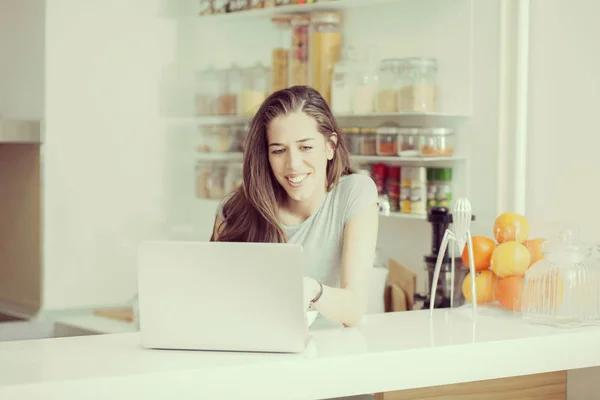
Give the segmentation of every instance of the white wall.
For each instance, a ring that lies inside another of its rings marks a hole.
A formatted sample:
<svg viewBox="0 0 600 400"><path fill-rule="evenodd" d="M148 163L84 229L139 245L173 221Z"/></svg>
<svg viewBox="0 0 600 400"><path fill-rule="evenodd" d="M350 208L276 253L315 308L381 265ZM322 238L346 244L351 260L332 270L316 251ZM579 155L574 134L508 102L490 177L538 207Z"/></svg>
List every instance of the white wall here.
<svg viewBox="0 0 600 400"><path fill-rule="evenodd" d="M600 242L596 202L600 194L600 170L597 165L600 136L597 132L597 118L600 101L600 53L598 16L600 12L600 2L593 0L575 0L567 2L559 0L531 1L530 59L529 86L529 122L527 162L527 213L536 219L572 222L579 226L581 236L586 240Z"/></svg>
<svg viewBox="0 0 600 400"><path fill-rule="evenodd" d="M135 293L135 247L140 238L153 238L162 236L167 210L165 191L167 184L168 139L159 122L159 81L163 67L173 59L175 39L174 21L160 18L160 1L139 0L124 2L120 0L48 0L46 8L46 109L47 131L44 171L44 308L49 309L73 308L94 305L127 302Z"/></svg>
<svg viewBox="0 0 600 400"><path fill-rule="evenodd" d="M44 82L44 0L0 0L0 117L18 119L43 119Z"/></svg>

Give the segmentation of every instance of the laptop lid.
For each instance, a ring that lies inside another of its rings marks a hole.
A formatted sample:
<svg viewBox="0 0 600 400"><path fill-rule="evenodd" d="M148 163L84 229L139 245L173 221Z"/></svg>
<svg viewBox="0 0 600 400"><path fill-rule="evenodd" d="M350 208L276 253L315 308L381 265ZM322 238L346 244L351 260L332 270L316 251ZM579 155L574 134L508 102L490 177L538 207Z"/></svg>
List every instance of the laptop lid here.
<svg viewBox="0 0 600 400"><path fill-rule="evenodd" d="M205 242L148 241L139 246L138 294L141 338L143 346L151 348L242 351L277 352L302 352L306 346L307 332L303 294L303 273L304 255L303 248L297 244Z"/></svg>

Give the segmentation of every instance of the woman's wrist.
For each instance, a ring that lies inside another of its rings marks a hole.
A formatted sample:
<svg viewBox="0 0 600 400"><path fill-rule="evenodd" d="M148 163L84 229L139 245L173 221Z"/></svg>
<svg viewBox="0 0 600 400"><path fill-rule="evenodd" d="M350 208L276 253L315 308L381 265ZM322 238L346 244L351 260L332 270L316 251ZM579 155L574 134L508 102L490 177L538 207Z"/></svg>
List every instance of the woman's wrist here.
<svg viewBox="0 0 600 400"><path fill-rule="evenodd" d="M310 306L312 306L318 302L322 295L324 289L322 283L314 279L312 279L312 284L311 297Z"/></svg>

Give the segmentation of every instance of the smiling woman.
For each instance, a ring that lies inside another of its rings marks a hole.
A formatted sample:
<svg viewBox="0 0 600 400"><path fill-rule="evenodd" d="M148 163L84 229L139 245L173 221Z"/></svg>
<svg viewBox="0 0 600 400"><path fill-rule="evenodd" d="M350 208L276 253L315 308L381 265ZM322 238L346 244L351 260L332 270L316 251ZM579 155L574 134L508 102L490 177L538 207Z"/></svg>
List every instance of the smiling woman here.
<svg viewBox="0 0 600 400"><path fill-rule="evenodd" d="M307 304L318 310L325 318L348 326L355 325L366 312L367 306L369 274L375 255L378 227L378 193L372 178L356 174L351 169L346 142L327 104L318 92L308 86L294 86L274 93L263 103L251 121L246 141L243 163L243 186L227 197L219 208L211 241L298 243L302 245L308 260L305 270L305 297Z"/></svg>

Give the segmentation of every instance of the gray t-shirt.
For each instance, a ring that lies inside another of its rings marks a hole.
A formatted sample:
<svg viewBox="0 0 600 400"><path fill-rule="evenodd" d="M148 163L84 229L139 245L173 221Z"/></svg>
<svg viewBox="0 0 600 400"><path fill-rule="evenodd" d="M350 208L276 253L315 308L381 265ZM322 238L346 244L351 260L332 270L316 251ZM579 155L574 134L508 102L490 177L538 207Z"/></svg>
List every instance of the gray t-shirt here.
<svg viewBox="0 0 600 400"><path fill-rule="evenodd" d="M339 287L344 228L348 221L364 208L378 203L378 192L374 181L369 176L358 174L352 174L341 177L337 184L327 193L318 209L307 219L299 224L294 226L281 225L290 243L302 244L307 258L304 274L317 280L328 286ZM221 213L221 206L218 211Z"/></svg>

